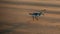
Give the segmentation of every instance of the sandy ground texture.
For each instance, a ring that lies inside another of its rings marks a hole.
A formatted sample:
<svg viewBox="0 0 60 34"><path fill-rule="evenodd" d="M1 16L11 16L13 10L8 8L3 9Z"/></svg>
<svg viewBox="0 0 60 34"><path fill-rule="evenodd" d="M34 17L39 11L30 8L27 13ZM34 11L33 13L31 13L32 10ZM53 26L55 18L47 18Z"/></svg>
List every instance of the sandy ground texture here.
<svg viewBox="0 0 60 34"><path fill-rule="evenodd" d="M8 0L10 1L6 0L2 0L1 2L0 0L0 34L60 34L60 1L48 1L34 0ZM42 10L40 9L44 10L42 9L46 9L46 10L43 16L40 16L38 21L36 20L33 21L32 16L28 14L34 12L36 11L34 10Z"/></svg>

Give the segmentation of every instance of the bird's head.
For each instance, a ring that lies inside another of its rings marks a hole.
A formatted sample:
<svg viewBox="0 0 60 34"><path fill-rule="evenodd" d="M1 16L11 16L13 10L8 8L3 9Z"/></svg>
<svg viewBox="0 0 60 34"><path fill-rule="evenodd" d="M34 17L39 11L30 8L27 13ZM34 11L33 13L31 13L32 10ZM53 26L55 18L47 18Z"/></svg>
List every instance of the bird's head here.
<svg viewBox="0 0 60 34"><path fill-rule="evenodd" d="M44 15L44 14L46 10L47 9L42 9L44 10L41 10L42 15Z"/></svg>

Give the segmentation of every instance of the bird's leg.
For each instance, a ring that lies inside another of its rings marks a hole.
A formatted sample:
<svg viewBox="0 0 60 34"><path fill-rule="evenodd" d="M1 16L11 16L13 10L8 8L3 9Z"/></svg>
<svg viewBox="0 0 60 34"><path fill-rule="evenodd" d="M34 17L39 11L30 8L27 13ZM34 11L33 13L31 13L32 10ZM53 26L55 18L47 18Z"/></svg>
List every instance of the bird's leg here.
<svg viewBox="0 0 60 34"><path fill-rule="evenodd" d="M38 22L38 16L35 16L35 18Z"/></svg>
<svg viewBox="0 0 60 34"><path fill-rule="evenodd" d="M33 20L34 22L34 16L32 16Z"/></svg>

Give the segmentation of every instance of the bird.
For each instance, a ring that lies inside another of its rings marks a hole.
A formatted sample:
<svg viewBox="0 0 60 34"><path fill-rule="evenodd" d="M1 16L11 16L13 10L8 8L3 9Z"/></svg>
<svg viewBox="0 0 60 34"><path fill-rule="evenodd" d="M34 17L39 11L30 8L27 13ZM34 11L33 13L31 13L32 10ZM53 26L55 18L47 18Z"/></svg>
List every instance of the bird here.
<svg viewBox="0 0 60 34"><path fill-rule="evenodd" d="M33 19L33 22L35 18L38 22L38 17L45 14L44 13L43 11L46 11L46 9L38 11L31 13L28 14L31 15Z"/></svg>

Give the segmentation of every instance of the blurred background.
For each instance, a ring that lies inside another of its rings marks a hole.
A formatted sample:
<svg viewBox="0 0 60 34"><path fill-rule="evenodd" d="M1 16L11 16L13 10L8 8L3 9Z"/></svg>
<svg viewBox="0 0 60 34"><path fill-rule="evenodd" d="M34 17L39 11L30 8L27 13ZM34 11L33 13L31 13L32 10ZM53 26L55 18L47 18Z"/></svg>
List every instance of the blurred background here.
<svg viewBox="0 0 60 34"><path fill-rule="evenodd" d="M0 0L0 34L60 34L60 0ZM46 9L46 13L45 11L44 16L40 16L38 21L34 20L36 21L33 21L32 16L29 15L29 13L36 12L33 10L44 10L42 9Z"/></svg>

